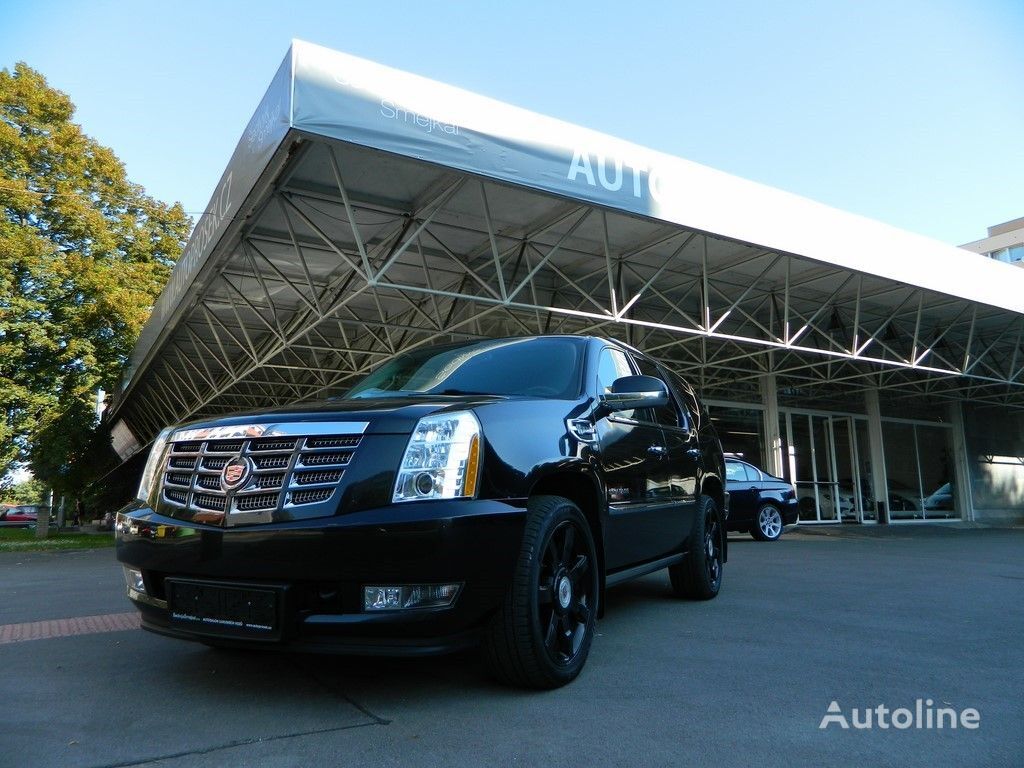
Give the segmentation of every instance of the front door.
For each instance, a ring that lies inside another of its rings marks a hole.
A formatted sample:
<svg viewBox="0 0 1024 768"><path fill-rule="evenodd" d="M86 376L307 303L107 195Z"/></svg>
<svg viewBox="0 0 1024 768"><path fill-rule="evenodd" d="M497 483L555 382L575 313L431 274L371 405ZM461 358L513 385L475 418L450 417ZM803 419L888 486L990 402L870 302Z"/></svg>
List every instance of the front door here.
<svg viewBox="0 0 1024 768"><path fill-rule="evenodd" d="M614 415L599 421L596 426L605 481L609 514L606 547L609 570L624 567L652 559L661 554L659 540L664 537L663 518L673 503L667 472L667 451L662 431L656 426L643 424Z"/></svg>
<svg viewBox="0 0 1024 768"><path fill-rule="evenodd" d="M652 559L660 554L664 535L664 518L673 503L664 433L659 425L641 420L642 413L632 411L620 411L599 419L595 426L603 471L609 516L605 540L608 569L622 568ZM597 374L597 392L609 392L614 380L634 373L626 355L620 350L609 347L601 351Z"/></svg>

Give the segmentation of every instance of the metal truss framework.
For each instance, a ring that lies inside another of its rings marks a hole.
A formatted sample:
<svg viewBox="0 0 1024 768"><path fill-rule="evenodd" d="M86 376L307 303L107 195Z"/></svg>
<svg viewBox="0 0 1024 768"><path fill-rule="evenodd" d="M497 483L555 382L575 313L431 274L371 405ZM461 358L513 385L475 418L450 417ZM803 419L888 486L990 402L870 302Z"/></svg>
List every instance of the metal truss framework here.
<svg viewBox="0 0 1024 768"><path fill-rule="evenodd" d="M760 376L774 372L781 390L807 400L861 397L862 391L878 387L889 401L921 402L939 398L1024 408L1024 316L779 252L490 181L340 143L308 139L253 215L215 254L185 316L171 329L118 408L118 414L144 442L165 425L208 415L283 404L338 394L377 364L407 349L450 339L543 333L591 333L621 338L651 353L699 384L707 397L756 400Z"/></svg>

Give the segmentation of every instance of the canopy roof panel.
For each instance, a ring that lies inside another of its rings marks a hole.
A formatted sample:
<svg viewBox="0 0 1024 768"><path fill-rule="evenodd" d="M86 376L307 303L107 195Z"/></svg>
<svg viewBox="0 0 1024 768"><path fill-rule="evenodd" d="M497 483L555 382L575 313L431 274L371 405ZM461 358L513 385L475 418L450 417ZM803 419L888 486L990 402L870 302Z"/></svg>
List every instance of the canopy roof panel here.
<svg viewBox="0 0 1024 768"><path fill-rule="evenodd" d="M184 418L337 393L376 363L408 347L457 336L587 331L625 338L700 379L706 391L720 397L756 387L758 378L771 370L794 391L808 393L882 386L895 394L967 396L1003 403L1021 403L1024 271L710 169L334 51L296 41L240 142L140 340L113 413L143 442L164 425Z"/></svg>

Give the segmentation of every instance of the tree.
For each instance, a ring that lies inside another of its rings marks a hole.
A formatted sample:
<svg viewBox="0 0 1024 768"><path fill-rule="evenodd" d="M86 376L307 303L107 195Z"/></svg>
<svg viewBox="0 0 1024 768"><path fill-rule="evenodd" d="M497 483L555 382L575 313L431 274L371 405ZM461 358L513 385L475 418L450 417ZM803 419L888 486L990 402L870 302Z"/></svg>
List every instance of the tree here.
<svg viewBox="0 0 1024 768"><path fill-rule="evenodd" d="M168 206L147 196L142 187L127 180L124 167L112 151L89 137L72 120L75 108L67 95L50 87L40 73L22 63L0 72L0 285L0 464L0 477L16 463L29 460L37 477L62 492L77 493L89 472L93 397L97 387L113 390L136 339L185 242L191 223L179 204Z"/></svg>
<svg viewBox="0 0 1024 768"><path fill-rule="evenodd" d="M0 502L15 505L46 504L46 488L36 477L13 484L9 489L0 490Z"/></svg>

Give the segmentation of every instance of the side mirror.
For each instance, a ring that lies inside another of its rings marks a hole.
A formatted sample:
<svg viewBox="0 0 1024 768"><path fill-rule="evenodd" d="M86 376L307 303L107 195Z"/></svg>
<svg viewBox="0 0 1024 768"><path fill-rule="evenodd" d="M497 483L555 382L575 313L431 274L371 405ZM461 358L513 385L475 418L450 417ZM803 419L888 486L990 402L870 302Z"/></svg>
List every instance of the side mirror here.
<svg viewBox="0 0 1024 768"><path fill-rule="evenodd" d="M669 394L665 383L656 377L642 376L628 376L617 379L613 384L610 392L601 394L599 398L602 410L608 413L618 411L665 406L669 401Z"/></svg>

